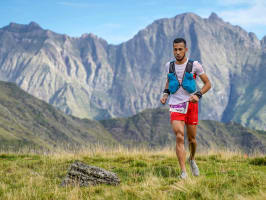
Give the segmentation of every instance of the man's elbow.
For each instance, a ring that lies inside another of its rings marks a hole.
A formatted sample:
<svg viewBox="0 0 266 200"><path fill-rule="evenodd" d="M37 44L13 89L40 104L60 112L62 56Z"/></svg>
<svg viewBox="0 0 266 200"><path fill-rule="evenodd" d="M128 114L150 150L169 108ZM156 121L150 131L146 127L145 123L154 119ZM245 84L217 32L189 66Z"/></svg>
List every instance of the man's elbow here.
<svg viewBox="0 0 266 200"><path fill-rule="evenodd" d="M210 81L207 82L208 90L210 90L212 86Z"/></svg>
<svg viewBox="0 0 266 200"><path fill-rule="evenodd" d="M212 86L210 80L209 83L209 88L210 90Z"/></svg>
<svg viewBox="0 0 266 200"><path fill-rule="evenodd" d="M204 81L204 87L206 92L210 90L212 86L210 81L206 81L205 83Z"/></svg>

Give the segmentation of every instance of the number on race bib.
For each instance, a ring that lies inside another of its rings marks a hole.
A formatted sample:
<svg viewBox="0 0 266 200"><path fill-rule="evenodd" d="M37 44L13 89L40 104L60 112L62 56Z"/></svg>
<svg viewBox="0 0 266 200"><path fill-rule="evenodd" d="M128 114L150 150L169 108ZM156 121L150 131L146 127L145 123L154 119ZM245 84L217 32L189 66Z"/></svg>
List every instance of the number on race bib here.
<svg viewBox="0 0 266 200"><path fill-rule="evenodd" d="M176 112L180 113L185 114L187 113L188 107L189 102L185 102L175 105L170 105L170 110L168 111L172 112Z"/></svg>

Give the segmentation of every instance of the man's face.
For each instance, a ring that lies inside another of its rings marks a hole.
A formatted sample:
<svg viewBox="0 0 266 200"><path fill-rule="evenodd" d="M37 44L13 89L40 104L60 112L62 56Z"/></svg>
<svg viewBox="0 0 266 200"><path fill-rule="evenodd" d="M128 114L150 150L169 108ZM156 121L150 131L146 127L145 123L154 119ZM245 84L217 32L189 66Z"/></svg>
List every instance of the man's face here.
<svg viewBox="0 0 266 200"><path fill-rule="evenodd" d="M186 53L188 49L186 48L184 43L182 42L180 43L174 43L173 46L173 53L177 61L182 61L185 57Z"/></svg>

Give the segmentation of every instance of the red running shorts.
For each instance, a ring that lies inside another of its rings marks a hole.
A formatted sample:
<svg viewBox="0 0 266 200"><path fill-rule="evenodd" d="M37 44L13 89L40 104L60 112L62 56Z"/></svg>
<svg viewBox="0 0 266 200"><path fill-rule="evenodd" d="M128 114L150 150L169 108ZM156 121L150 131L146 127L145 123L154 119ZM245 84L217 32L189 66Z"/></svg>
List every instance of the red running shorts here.
<svg viewBox="0 0 266 200"><path fill-rule="evenodd" d="M196 103L189 102L189 104L188 109L186 114L175 112L170 112L170 116L171 124L173 120L184 121L185 121L185 124L193 125L197 125L198 123L198 105L197 101Z"/></svg>

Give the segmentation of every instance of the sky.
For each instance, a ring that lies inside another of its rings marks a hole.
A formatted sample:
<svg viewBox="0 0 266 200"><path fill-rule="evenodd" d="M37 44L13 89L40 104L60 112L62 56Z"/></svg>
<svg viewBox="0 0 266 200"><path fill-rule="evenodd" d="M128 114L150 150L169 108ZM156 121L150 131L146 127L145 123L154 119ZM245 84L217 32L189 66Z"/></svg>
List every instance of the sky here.
<svg viewBox="0 0 266 200"><path fill-rule="evenodd" d="M266 1L264 0L186 0L46 0L42 1L34 0L0 0L0 29L12 22L20 24L28 24L33 21L40 25L42 28L51 30L57 33L64 34L74 37L80 37L82 34L91 33L108 41L108 43L117 44L124 42L130 39L139 31L158 19L165 18L171 18L183 13L190 12L194 13L204 18L208 18L213 11L225 21L235 25L239 25L247 31L255 33L259 39L266 35Z"/></svg>

